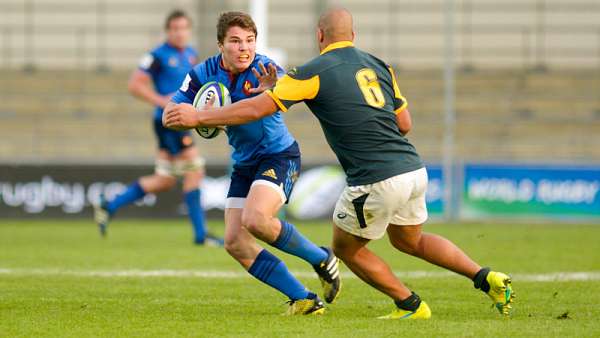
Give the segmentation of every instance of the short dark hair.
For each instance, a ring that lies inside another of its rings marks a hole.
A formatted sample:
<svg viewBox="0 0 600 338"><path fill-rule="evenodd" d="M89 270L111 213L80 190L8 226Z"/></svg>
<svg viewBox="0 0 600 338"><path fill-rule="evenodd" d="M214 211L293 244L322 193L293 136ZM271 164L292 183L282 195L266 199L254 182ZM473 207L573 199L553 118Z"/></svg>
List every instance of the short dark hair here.
<svg viewBox="0 0 600 338"><path fill-rule="evenodd" d="M243 12L231 11L229 12L222 13L219 17L217 25L217 39L219 43L223 43L227 32L230 27L239 27L245 30L253 31L256 37L257 35L257 29L255 24L253 20L249 14Z"/></svg>
<svg viewBox="0 0 600 338"><path fill-rule="evenodd" d="M184 11L179 9L174 9L176 10L171 11L167 17L165 21L165 27L164 25L165 30L168 30L172 21L181 18L186 18L191 25L191 20L189 16Z"/></svg>

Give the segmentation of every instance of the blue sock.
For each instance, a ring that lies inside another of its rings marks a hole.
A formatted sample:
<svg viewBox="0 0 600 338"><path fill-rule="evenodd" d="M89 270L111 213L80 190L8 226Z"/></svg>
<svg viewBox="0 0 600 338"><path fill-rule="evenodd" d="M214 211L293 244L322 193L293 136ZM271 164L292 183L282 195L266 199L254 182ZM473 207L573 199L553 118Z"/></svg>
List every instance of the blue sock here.
<svg viewBox="0 0 600 338"><path fill-rule="evenodd" d="M311 294L289 271L284 263L280 259L273 255L265 249L263 249L256 258L254 262L248 271L252 275L261 281L280 291L292 300L295 300L309 298Z"/></svg>
<svg viewBox="0 0 600 338"><path fill-rule="evenodd" d="M136 181L127 187L125 191L117 196L111 201L107 203L106 208L111 216L120 208L127 205L131 204L137 200L141 198L146 194L142 188L138 181Z"/></svg>
<svg viewBox="0 0 600 338"><path fill-rule="evenodd" d="M184 197L188 210L188 215L193 226L195 242L198 243L203 243L205 239L206 230L205 229L205 221L204 212L201 205L201 193L200 189L195 189L185 193Z"/></svg>
<svg viewBox="0 0 600 338"><path fill-rule="evenodd" d="M271 245L285 252L303 259L312 265L316 265L328 258L328 254L323 249L317 246L305 237L291 224L282 220L281 221L281 231L275 242L271 243Z"/></svg>

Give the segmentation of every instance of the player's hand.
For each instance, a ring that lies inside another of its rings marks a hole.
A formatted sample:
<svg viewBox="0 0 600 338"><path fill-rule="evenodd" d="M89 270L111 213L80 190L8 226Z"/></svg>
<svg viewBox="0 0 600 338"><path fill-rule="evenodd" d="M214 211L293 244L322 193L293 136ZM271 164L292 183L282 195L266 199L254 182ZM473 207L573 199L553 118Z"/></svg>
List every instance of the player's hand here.
<svg viewBox="0 0 600 338"><path fill-rule="evenodd" d="M163 125L168 128L176 130L185 130L194 128L198 126L198 116L199 112L193 106L189 104L182 103L180 104L175 104L168 106L163 115Z"/></svg>
<svg viewBox="0 0 600 338"><path fill-rule="evenodd" d="M278 80L277 75L277 68L271 63L268 64L268 71L265 67L262 62L259 62L260 73L256 68L252 68L252 71L256 77L258 79L259 83L258 87L249 89L248 92L252 94L260 93L273 87Z"/></svg>

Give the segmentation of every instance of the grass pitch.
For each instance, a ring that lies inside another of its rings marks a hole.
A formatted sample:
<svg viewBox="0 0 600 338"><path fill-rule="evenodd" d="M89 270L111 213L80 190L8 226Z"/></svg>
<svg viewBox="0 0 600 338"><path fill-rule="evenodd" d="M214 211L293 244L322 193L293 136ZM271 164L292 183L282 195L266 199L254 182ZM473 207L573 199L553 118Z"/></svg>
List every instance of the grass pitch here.
<svg viewBox="0 0 600 338"><path fill-rule="evenodd" d="M427 225L427 231L441 234L454 241L480 263L513 275L513 286L518 296L511 318L503 318L492 308L486 296L474 289L470 281L393 250L385 239L371 243L370 247L387 260L404 281L430 305L434 316L428 321L382 321L374 318L392 310L393 304L389 299L350 275L345 267L342 294L335 304L329 306L326 315L317 317L281 317L286 308L284 296L251 278L222 249L196 247L191 244L191 230L185 221L141 221L117 220L110 225L108 238L101 239L91 221L17 221L1 220L0 225L0 337L27 336L85 337L90 336L189 336L208 337L241 336L282 337L293 336L329 337L454 336L562 336L585 337L600 336L600 242L600 225L459 224ZM273 249L310 289L319 291L319 284L306 263ZM332 233L329 224L308 223L298 226L305 234L319 244L328 244ZM223 232L223 223L215 222L210 225L218 234Z"/></svg>

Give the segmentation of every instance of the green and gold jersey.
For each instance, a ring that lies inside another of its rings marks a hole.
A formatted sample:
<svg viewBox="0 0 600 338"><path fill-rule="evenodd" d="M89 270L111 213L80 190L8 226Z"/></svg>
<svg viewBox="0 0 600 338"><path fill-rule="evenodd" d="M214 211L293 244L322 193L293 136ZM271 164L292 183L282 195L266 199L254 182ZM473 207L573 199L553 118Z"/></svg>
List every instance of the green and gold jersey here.
<svg viewBox="0 0 600 338"><path fill-rule="evenodd" d="M351 41L342 41L330 45L317 57L303 66L293 69L280 79L272 90L267 92L284 112L293 104L304 101L318 119L328 142L346 173L348 184L352 186L370 184L404 173L422 168L423 164L414 147L402 134L398 129L395 113L403 110L407 104L399 89L392 69L379 59L354 47Z"/></svg>

